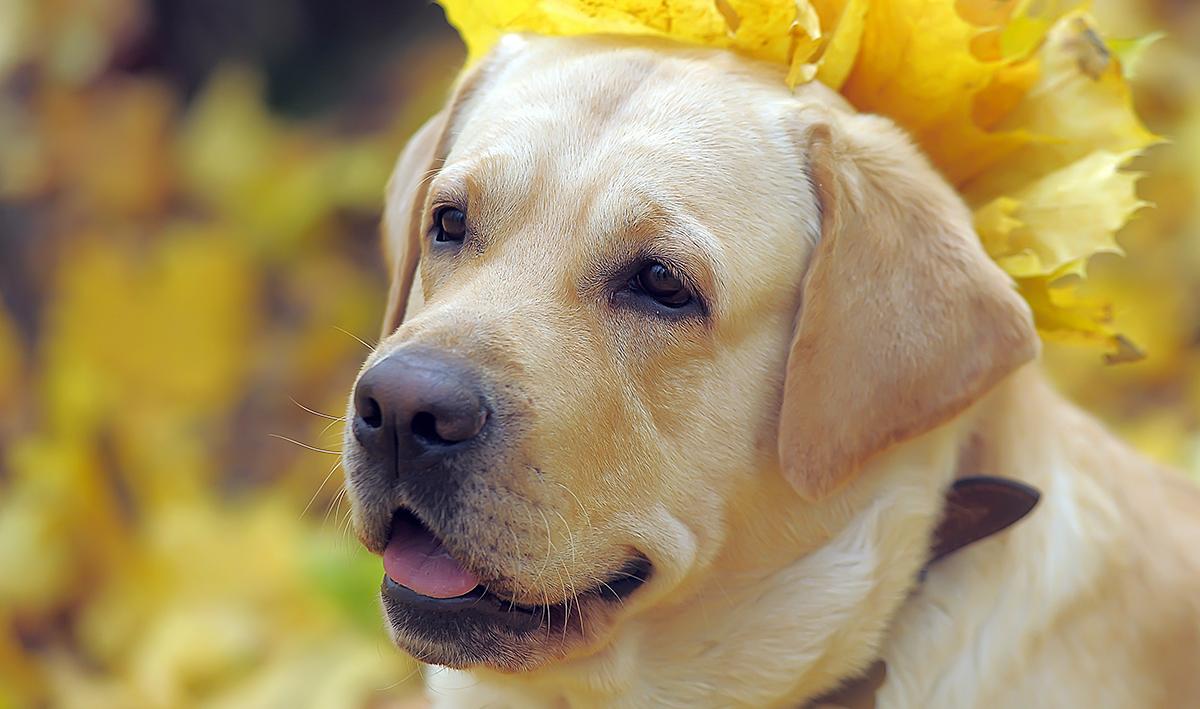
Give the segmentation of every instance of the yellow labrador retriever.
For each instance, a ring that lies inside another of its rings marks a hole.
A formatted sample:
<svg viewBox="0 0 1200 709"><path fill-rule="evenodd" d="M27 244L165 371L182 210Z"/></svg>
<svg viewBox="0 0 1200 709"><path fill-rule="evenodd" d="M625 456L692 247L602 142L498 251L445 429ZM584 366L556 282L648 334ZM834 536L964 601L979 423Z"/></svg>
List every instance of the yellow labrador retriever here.
<svg viewBox="0 0 1200 709"><path fill-rule="evenodd" d="M815 703L888 707L1200 707L1200 494L1178 476L1148 463L1051 390L1034 363L1039 347L1028 308L979 245L964 203L891 122L855 112L834 93L814 83L788 92L779 69L716 51L645 41L509 37L460 83L446 109L420 129L400 159L388 191L385 239L393 281L384 338L358 377L348 417L345 463L358 536L384 559L383 603L396 644L429 664L429 699L448 707L801 707ZM1040 489L1042 502L1018 525L928 566L954 481L984 474Z"/></svg>

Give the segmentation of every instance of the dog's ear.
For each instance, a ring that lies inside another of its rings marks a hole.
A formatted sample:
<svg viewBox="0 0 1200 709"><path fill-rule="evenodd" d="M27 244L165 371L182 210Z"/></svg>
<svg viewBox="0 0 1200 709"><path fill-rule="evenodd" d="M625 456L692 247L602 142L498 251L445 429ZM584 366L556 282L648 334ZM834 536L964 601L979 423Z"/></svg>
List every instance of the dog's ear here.
<svg viewBox="0 0 1200 709"><path fill-rule="evenodd" d="M528 39L519 35L506 35L485 59L464 73L453 90L446 107L430 119L415 132L400 155L387 186L383 228L385 258L391 270L391 282L381 337L386 337L396 330L404 320L414 286L417 281L423 230L425 205L429 184L449 153L455 128L462 120L462 115L481 86L491 79L521 51Z"/></svg>
<svg viewBox="0 0 1200 709"><path fill-rule="evenodd" d="M821 234L804 279L801 303L787 365L778 439L782 470L796 490L809 500L821 500L847 483L869 458L895 444L931 430L964 410L1006 375L1036 357L1040 345L1029 310L1006 275L987 256L973 230L971 216L962 201L893 124L879 117L839 114L838 119L808 127L802 137L808 175L821 210Z"/></svg>
<svg viewBox="0 0 1200 709"><path fill-rule="evenodd" d="M389 291L382 335L386 337L397 329L404 319L417 271L421 248L421 228L429 181L444 156L438 149L446 132L448 110L443 110L431 118L415 132L400 155L386 188L386 205L382 224L385 258L391 269Z"/></svg>

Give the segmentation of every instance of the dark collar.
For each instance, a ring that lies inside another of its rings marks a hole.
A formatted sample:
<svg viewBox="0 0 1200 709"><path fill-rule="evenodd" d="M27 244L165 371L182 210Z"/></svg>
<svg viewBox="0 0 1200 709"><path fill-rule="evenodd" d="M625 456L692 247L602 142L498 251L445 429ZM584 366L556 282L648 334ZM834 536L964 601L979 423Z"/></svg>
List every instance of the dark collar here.
<svg viewBox="0 0 1200 709"><path fill-rule="evenodd" d="M1038 503L1041 495L1035 488L1013 480L987 476L959 478L947 489L942 519L932 536L929 559L919 574L919 580L924 580L931 566L954 552L1002 531L1025 517ZM807 704L810 709L874 709L877 691L886 678L886 664L878 659L863 675L846 679L840 688Z"/></svg>

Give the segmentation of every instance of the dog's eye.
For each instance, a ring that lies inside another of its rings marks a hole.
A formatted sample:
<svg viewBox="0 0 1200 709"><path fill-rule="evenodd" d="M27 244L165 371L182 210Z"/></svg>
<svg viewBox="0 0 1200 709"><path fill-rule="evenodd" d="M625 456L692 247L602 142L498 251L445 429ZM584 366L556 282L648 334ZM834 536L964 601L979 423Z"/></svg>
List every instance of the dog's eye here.
<svg viewBox="0 0 1200 709"><path fill-rule="evenodd" d="M658 262L650 262L641 268L630 282L631 289L646 294L662 305L672 308L681 308L689 304L692 299L692 294L685 284L664 265Z"/></svg>
<svg viewBox="0 0 1200 709"><path fill-rule="evenodd" d="M435 241L442 242L462 242L465 237L467 229L466 215L461 210L451 207L439 209L434 215Z"/></svg>

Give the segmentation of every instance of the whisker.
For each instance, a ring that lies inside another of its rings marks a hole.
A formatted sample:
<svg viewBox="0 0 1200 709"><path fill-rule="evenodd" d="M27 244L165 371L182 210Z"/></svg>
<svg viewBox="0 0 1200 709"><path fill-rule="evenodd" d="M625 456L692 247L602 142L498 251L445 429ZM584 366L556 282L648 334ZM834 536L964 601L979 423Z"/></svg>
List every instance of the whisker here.
<svg viewBox="0 0 1200 709"><path fill-rule="evenodd" d="M440 172L442 166L438 166L430 169L423 175L419 183L418 182L419 186L424 186L424 184L430 180Z"/></svg>
<svg viewBox="0 0 1200 709"><path fill-rule="evenodd" d="M552 614L551 613L551 609L549 601L548 594L544 588L543 589L542 594L544 603L546 622L546 637L548 641L550 638Z"/></svg>
<svg viewBox="0 0 1200 709"><path fill-rule="evenodd" d="M291 438L277 434L272 433L268 436L288 442L309 450L320 453L340 456L343 452L314 447Z"/></svg>
<svg viewBox="0 0 1200 709"><path fill-rule="evenodd" d="M547 551L547 555L539 569L537 570L534 582L537 585L541 586L542 579L549 562L549 551ZM534 524L532 516L528 508L525 508L528 524L528 528L532 528Z"/></svg>
<svg viewBox="0 0 1200 709"><path fill-rule="evenodd" d="M646 579L631 573L620 571L618 571L613 574L618 575L627 578L635 579L640 582L645 583Z"/></svg>
<svg viewBox="0 0 1200 709"><path fill-rule="evenodd" d="M322 529L328 523L329 517L334 510L339 507L346 494L347 490L346 486L344 484L330 503L322 520Z"/></svg>
<svg viewBox="0 0 1200 709"><path fill-rule="evenodd" d="M567 601L566 605L564 623L564 639L565 641L566 628L569 623L571 612L571 605L573 600L580 625L580 632L586 635L586 627L582 610L582 601L576 584L572 578L564 560L562 566L566 574L568 584L570 588L570 596Z"/></svg>
<svg viewBox="0 0 1200 709"><path fill-rule="evenodd" d="M543 565L543 571L549 566L553 556L557 555L558 550L552 539L552 535L548 519L544 513L540 508L536 508L543 519L547 535L547 541L548 547Z"/></svg>
<svg viewBox="0 0 1200 709"><path fill-rule="evenodd" d="M580 624L580 631L586 638L586 627L582 610L582 600L579 596L577 589L572 582L572 593L574 594L576 603L575 602L576 609Z"/></svg>
<svg viewBox="0 0 1200 709"><path fill-rule="evenodd" d="M487 583L483 584L484 590L483 594L482 594L472 602L471 607L476 606L490 591L490 587Z"/></svg>
<svg viewBox="0 0 1200 709"><path fill-rule="evenodd" d="M357 341L370 351L375 350L375 345L369 344L361 338L354 334L338 326L334 326L335 329L349 336Z"/></svg>
<svg viewBox="0 0 1200 709"><path fill-rule="evenodd" d="M590 527L591 525L590 515L589 513L582 503L580 499L571 489L561 482L555 481L555 484L561 487L574 498L582 513L585 519L585 524Z"/></svg>
<svg viewBox="0 0 1200 709"><path fill-rule="evenodd" d="M349 539L351 530L353 508L348 506L343 514L342 512L342 518L339 524L339 532L345 539Z"/></svg>
<svg viewBox="0 0 1200 709"><path fill-rule="evenodd" d="M328 422L319 433L318 436L323 436L335 425L339 423L343 423L345 419L338 418Z"/></svg>
<svg viewBox="0 0 1200 709"><path fill-rule="evenodd" d="M316 416L327 419L338 421L342 420L342 418L337 416L328 415L303 405L294 398L289 396L289 400L298 407L307 412Z"/></svg>
<svg viewBox="0 0 1200 709"><path fill-rule="evenodd" d="M571 554L572 564L577 564L576 551L576 546L571 528L562 514L555 509L555 514L559 517L563 524L568 536L568 540Z"/></svg>
<svg viewBox="0 0 1200 709"><path fill-rule="evenodd" d="M612 595L618 602L622 607L624 604L623 600L621 597L609 584L603 581L600 581L600 585L601 585L608 589Z"/></svg>
<svg viewBox="0 0 1200 709"><path fill-rule="evenodd" d="M300 515L301 519L305 516L333 474L341 464L340 458L330 469L324 477L316 491L313 494Z"/></svg>
<svg viewBox="0 0 1200 709"><path fill-rule="evenodd" d="M288 396L289 400L298 407L304 411L318 417L329 420L328 422L321 430L318 434L318 437L324 436L335 425L346 420L344 416L336 416L324 413L309 407L299 402L295 398ZM344 333L354 337L352 334L340 328L335 328L340 330Z"/></svg>
<svg viewBox="0 0 1200 709"><path fill-rule="evenodd" d="M415 675L421 672L422 667L421 663L418 662L412 671L399 680L389 685L377 689L378 692L388 692L408 682Z"/></svg>
<svg viewBox="0 0 1200 709"><path fill-rule="evenodd" d="M536 508L543 519L547 534L547 539L548 547L544 564L543 569L547 568L552 560L557 556L557 549L553 542L551 529L547 518L545 514L540 508ZM551 628L550 627L550 606L548 598L548 594L543 588L543 595L545 604L547 608L547 639L549 640ZM556 574L559 578L560 585L562 585L562 578L560 573L556 569ZM566 593L565 584L562 589L564 596Z"/></svg>
<svg viewBox="0 0 1200 709"><path fill-rule="evenodd" d="M559 577L559 584L564 598L565 610L563 627L562 632L562 641L566 641L567 634L571 609L571 602L572 596L568 595L567 585L561 572L556 572ZM559 567L565 569L565 563L560 559Z"/></svg>
<svg viewBox="0 0 1200 709"><path fill-rule="evenodd" d="M518 577L523 575L524 569L524 560L523 555L521 552L519 539L514 529L509 524L508 529L514 541L514 549L518 566L517 573ZM510 600L510 605L508 610L511 612L513 610L515 603L515 598Z"/></svg>

